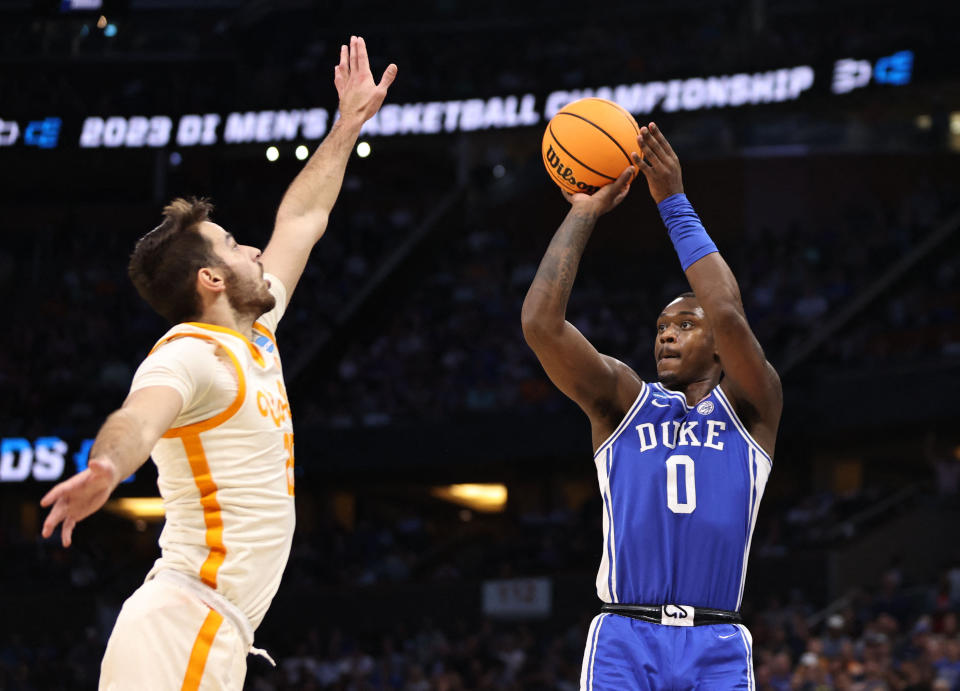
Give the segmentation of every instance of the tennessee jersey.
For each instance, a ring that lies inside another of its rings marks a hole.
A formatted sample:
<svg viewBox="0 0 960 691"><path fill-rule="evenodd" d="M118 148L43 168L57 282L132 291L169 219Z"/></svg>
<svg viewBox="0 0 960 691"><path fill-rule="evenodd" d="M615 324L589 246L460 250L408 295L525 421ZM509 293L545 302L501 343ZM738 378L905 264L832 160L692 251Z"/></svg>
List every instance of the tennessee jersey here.
<svg viewBox="0 0 960 691"><path fill-rule="evenodd" d="M604 549L596 583L599 599L609 603L648 604L678 604L725 610L739 610L746 574L747 560L759 505L772 465L771 459L750 436L719 385L691 408L683 395L657 384L644 383L638 396L617 429L596 451L595 460L603 503Z"/></svg>
<svg viewBox="0 0 960 691"><path fill-rule="evenodd" d="M276 593L289 555L295 521L293 468L294 464L293 426L274 331L286 302L281 281L268 275L278 306L254 324L254 342L232 329L201 323L183 323L174 327L161 338L136 374L132 390L154 385L169 385L181 392L185 403L174 425L155 446L151 455L158 469L158 484L167 519L160 538L161 555L146 579L168 568L197 578L241 610L254 629L259 625Z"/></svg>

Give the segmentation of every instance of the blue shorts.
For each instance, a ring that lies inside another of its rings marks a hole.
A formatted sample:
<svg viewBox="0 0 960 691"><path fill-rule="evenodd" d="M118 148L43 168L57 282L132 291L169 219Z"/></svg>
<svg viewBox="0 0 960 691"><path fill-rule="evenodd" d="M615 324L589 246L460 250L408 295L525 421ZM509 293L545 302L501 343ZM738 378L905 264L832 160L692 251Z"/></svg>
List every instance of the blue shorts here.
<svg viewBox="0 0 960 691"><path fill-rule="evenodd" d="M732 689L754 691L756 687L753 671L751 636L744 625L722 624L688 627L659 625L611 613L603 613L594 618L589 628L580 682L580 691L728 691Z"/></svg>

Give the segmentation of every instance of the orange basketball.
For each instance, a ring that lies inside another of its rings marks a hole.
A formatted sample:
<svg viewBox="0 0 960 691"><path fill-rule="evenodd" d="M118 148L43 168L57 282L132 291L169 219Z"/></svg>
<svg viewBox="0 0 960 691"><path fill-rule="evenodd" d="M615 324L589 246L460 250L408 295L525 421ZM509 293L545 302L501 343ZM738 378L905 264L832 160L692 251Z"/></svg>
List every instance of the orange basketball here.
<svg viewBox="0 0 960 691"><path fill-rule="evenodd" d="M585 98L573 102L558 111L548 124L542 142L543 161L552 180L565 191L591 194L601 187L614 181L632 161L629 155L635 151L642 154L637 143L639 128L633 116L625 109L612 101L598 98Z"/></svg>

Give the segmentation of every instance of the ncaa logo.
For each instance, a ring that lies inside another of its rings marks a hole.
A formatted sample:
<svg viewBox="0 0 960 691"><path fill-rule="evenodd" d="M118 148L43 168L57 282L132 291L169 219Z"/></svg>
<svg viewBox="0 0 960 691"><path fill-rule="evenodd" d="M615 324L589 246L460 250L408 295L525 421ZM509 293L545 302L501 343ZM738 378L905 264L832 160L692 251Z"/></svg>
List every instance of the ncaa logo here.
<svg viewBox="0 0 960 691"><path fill-rule="evenodd" d="M254 340L255 345L267 351L265 352L271 353L274 351L274 347L271 341L266 336L260 335Z"/></svg>
<svg viewBox="0 0 960 691"><path fill-rule="evenodd" d="M711 414L714 410L714 406L713 402L709 401L703 401L698 405L696 410L700 414L705 416Z"/></svg>

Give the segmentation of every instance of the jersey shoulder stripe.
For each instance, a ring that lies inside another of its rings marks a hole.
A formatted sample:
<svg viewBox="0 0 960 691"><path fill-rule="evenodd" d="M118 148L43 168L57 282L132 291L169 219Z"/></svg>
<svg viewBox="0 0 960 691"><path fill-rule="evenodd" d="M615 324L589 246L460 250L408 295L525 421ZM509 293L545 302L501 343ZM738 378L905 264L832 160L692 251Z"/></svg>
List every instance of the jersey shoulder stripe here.
<svg viewBox="0 0 960 691"><path fill-rule="evenodd" d="M227 408L213 417L188 425L171 428L163 434L163 438L171 438L200 433L216 427L232 417L241 407L244 401L246 393L246 381L243 370L239 361L230 348L212 336L189 332L179 332L159 341L150 352L154 351L165 343L175 339L184 338L195 338L211 342L226 352L236 371L238 388L236 397Z"/></svg>
<svg viewBox="0 0 960 691"><path fill-rule="evenodd" d="M620 436L631 420L647 398L650 390L650 386L646 382L642 382L641 389L637 397L615 430L597 449L594 455L594 459L598 459L603 452Z"/></svg>
<svg viewBox="0 0 960 691"><path fill-rule="evenodd" d="M749 433L737 415L731 403L724 393L719 385L714 389L717 399L721 404L734 424L740 434L750 447L754 449L761 458L765 459L768 465L772 467L772 459L753 437Z"/></svg>

